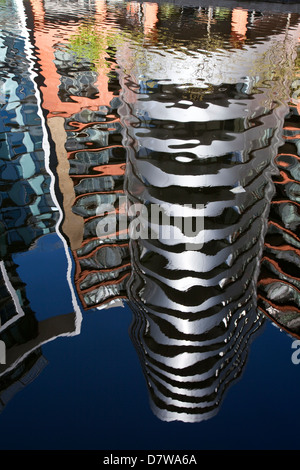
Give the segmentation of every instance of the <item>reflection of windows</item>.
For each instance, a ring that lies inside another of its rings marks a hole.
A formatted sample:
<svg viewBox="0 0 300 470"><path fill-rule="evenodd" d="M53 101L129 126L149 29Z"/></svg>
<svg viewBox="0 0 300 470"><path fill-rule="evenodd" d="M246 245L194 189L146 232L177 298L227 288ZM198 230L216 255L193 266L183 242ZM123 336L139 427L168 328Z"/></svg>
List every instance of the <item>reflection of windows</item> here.
<svg viewBox="0 0 300 470"><path fill-rule="evenodd" d="M97 80L98 76L97 72L90 70L94 66L88 61L77 61L75 55L67 52L59 50L55 52L55 64L57 68L57 71L60 76L60 84L58 94L59 97L62 102L74 102L71 96L78 96L93 99L98 98L99 91L97 87L94 85Z"/></svg>
<svg viewBox="0 0 300 470"><path fill-rule="evenodd" d="M300 261L299 250L299 235L300 219L299 214L300 174L299 149L298 151L299 115L296 107L291 104L290 110L285 119L285 125L283 131L285 140L275 160L279 173L273 176L275 190L268 218L268 230L266 234L258 287L259 309L269 316L282 328L294 335L299 336L300 332L300 288L299 265Z"/></svg>
<svg viewBox="0 0 300 470"><path fill-rule="evenodd" d="M91 193L99 191L114 190L119 190L123 189L123 178L116 176L117 177L107 176L102 177L93 177L88 179L84 179L80 180L78 184L75 185L76 194L80 195L81 194Z"/></svg>
<svg viewBox="0 0 300 470"><path fill-rule="evenodd" d="M127 228L120 226L120 214L124 214L124 208L120 199L120 195L124 194L123 184L126 165L126 153L122 143L122 128L117 111L121 103L119 97L115 96L110 102L109 106L100 106L97 112L91 113L85 109L73 116L66 124L68 132L65 147L69 155L69 175L74 184L75 201L72 207L72 212L83 218L83 230L81 247L72 250L76 268L75 277L75 282L78 294L84 309L95 308L103 308L112 305L126 297L126 285L130 271L130 260L127 236ZM112 74L109 78L109 88L113 88L114 94L118 95L120 86L116 75Z"/></svg>
<svg viewBox="0 0 300 470"><path fill-rule="evenodd" d="M90 99L94 99L98 98L99 91L94 85L97 78L97 74L90 71L83 71L79 72L69 72L67 76L61 75L61 82L58 93L59 98L63 102L74 102L71 96L76 96L85 97Z"/></svg>

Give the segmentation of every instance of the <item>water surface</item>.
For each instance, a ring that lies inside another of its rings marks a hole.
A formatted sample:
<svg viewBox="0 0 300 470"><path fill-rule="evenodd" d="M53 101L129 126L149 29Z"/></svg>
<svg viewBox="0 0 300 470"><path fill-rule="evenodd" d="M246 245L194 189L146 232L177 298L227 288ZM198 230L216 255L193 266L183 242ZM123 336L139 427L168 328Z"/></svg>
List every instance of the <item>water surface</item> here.
<svg viewBox="0 0 300 470"><path fill-rule="evenodd" d="M94 0L62 3L50 0L6 0L0 4L1 208L1 311L0 338L6 349L0 367L1 449L298 449L299 305L299 12L296 4L211 5Z"/></svg>

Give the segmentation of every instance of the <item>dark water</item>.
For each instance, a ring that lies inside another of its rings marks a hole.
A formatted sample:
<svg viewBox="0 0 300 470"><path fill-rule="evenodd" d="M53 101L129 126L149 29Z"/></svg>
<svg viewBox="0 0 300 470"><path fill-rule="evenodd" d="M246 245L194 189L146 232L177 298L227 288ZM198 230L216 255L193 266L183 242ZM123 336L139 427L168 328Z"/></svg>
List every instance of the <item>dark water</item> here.
<svg viewBox="0 0 300 470"><path fill-rule="evenodd" d="M1 270L0 353L0 449L12 449L185 450L222 449L298 449L300 368L299 225L300 179L299 160L300 10L296 3L191 3L100 1L5 0L0 3L0 121L1 195L0 230Z"/></svg>

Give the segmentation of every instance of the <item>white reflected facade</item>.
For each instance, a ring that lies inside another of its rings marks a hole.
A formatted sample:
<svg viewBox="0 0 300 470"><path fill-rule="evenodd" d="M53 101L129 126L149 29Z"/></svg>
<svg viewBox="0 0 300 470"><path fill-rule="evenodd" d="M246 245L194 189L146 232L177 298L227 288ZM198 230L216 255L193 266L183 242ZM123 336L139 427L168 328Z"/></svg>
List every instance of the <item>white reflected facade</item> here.
<svg viewBox="0 0 300 470"><path fill-rule="evenodd" d="M193 422L209 419L217 413L228 386L241 375L247 359L249 344L262 325L265 318L257 310L256 290L271 198L275 191L271 176L277 172L274 160L281 142L284 117L288 109L289 81L284 74L273 81L267 79L284 58L286 69L292 68L300 30L288 27L282 33L240 49L190 53L162 48L159 54L151 46L139 54L123 47L119 52L123 104L119 109L124 127L124 144L127 150L127 165L125 177L125 191L132 205L143 204L150 210L152 204L161 206L163 211L173 214L172 225L176 226L176 219L203 217L202 228L197 237L187 238L183 230L174 240L163 238L130 240L132 272L128 285L128 295L134 314L130 335L139 355L147 383L153 412L162 420Z"/></svg>

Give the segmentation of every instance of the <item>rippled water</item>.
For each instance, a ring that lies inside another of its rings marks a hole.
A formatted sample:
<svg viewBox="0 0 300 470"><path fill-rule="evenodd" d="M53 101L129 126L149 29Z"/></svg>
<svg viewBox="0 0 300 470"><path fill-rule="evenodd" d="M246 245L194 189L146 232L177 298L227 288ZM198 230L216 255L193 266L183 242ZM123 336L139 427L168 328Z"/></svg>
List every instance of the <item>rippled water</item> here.
<svg viewBox="0 0 300 470"><path fill-rule="evenodd" d="M0 3L0 75L1 201L0 224L1 281L0 340L0 425L3 449L38 448L152 449L297 448L300 325L299 230L299 65L300 11L297 3L231 4L130 2L102 0L78 1L6 0Z"/></svg>

